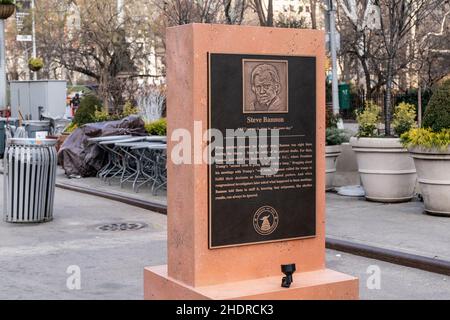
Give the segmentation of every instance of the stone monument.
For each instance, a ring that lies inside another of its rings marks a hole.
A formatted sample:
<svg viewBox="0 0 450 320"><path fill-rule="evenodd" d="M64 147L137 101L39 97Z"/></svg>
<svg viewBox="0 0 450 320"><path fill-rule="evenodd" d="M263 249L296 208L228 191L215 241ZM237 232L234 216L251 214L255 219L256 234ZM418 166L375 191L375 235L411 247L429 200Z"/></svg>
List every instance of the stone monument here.
<svg viewBox="0 0 450 320"><path fill-rule="evenodd" d="M168 265L144 268L144 299L358 299L358 279L326 268L325 261L325 43L323 31L242 26L191 24L167 29L167 101L169 138L168 153ZM180 129L192 137L192 148L183 156L191 161L174 161L181 139L172 139ZM294 265L296 269L292 283L282 287L281 265ZM203 150L207 150L208 160L214 156L217 161L204 161ZM221 134L224 142L218 141Z"/></svg>

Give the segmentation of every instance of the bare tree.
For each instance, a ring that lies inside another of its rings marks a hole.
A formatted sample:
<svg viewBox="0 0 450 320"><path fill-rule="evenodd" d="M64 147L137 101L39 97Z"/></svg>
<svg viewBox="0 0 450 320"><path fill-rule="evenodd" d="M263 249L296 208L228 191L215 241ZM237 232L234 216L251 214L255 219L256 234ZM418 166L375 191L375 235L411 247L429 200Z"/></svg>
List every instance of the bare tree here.
<svg viewBox="0 0 450 320"><path fill-rule="evenodd" d="M366 98L371 99L384 83L383 76L379 67L379 59L381 48L381 41L379 38L378 30L380 27L375 18L378 12L373 12L373 1L357 2L354 0L340 0L340 9L338 16L338 26L340 30L341 38L341 48L342 56L348 55L356 58L358 62L357 75L362 74L364 78ZM341 11L344 13L345 19L342 19Z"/></svg>
<svg viewBox="0 0 450 320"><path fill-rule="evenodd" d="M393 81L398 56L410 34L411 29L420 21L426 17L439 6L444 4L445 0L376 0L375 2L381 9L380 21L381 25L380 34L382 39L385 56L385 62L386 90L384 112L385 110L385 128L386 134L391 134L391 128L392 97Z"/></svg>
<svg viewBox="0 0 450 320"><path fill-rule="evenodd" d="M310 8L311 24L312 29L317 29L317 10L318 0L311 0L309 1L310 5Z"/></svg>
<svg viewBox="0 0 450 320"><path fill-rule="evenodd" d="M151 0L152 4L163 13L167 20L167 25L170 26L180 25L192 23L212 23L217 22L218 16L221 6L221 0L167 0L163 1L159 0Z"/></svg>
<svg viewBox="0 0 450 320"><path fill-rule="evenodd" d="M6 47L7 53L5 57L8 73L8 80L13 80L26 79L29 72L30 72L26 66L27 62L27 56L29 47L26 42L22 42L16 41L16 33L15 22L13 18L8 21L12 21L13 25L6 29L5 36Z"/></svg>
<svg viewBox="0 0 450 320"><path fill-rule="evenodd" d="M268 0L267 3L267 7L265 6L266 2L267 1L261 0L252 0L251 2L251 6L255 11L257 13L260 25L263 26L273 27L274 25L274 19L273 0Z"/></svg>
<svg viewBox="0 0 450 320"><path fill-rule="evenodd" d="M390 135L391 129L392 94L396 76L403 71L407 71L414 61L414 57L411 53L410 47L411 37L411 30L415 28L437 8L445 2L445 0L369 0L365 1L347 0L341 0L340 4L353 30L347 30L346 38L347 52L353 54L360 62L361 67L365 75L367 89L369 97L382 86L385 88L384 110L386 134Z"/></svg>
<svg viewBox="0 0 450 320"><path fill-rule="evenodd" d="M214 23L237 24L241 24L244 19L246 10L250 7L247 0L168 0L164 1L158 0L150 0L151 5L156 9L156 17L153 18L152 31L159 43L158 46L162 51L165 51L166 28L172 26L194 23ZM165 58L162 62L165 63Z"/></svg>
<svg viewBox="0 0 450 320"><path fill-rule="evenodd" d="M419 29L412 45L414 57L413 72L417 73L419 85L428 88L447 75L450 69L450 34L448 31L448 26L450 22L450 2L448 2L429 14L426 20L419 22Z"/></svg>
<svg viewBox="0 0 450 320"><path fill-rule="evenodd" d="M139 72L134 62L146 57L150 53L145 50L145 44L152 41L151 29L149 25L149 19L141 14L131 13L134 6L124 7L124 13L119 12L115 2L109 0L81 1L76 6L70 0L48 0L44 2L38 2L36 20L38 42L42 47L38 54L46 56L47 64L56 64L68 70L81 73L91 78L99 84L99 91L106 109L112 112L118 112L124 103L125 95L129 86L135 86L133 79ZM71 8L76 8L75 13L69 14Z"/></svg>
<svg viewBox="0 0 450 320"><path fill-rule="evenodd" d="M224 14L226 21L227 24L238 24L238 25L242 23L244 19L245 12L248 6L248 4L246 0L223 0Z"/></svg>
<svg viewBox="0 0 450 320"><path fill-rule="evenodd" d="M276 27L285 28L290 28L305 29L310 27L304 17L293 17L289 15L282 13L280 13L275 21L275 25Z"/></svg>

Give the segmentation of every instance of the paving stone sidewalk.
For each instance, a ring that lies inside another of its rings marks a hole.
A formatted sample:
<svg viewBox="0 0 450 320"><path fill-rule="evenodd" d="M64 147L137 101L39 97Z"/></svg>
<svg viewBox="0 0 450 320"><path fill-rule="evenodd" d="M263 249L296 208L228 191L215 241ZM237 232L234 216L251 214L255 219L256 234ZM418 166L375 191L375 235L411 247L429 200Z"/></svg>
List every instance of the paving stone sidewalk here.
<svg viewBox="0 0 450 320"><path fill-rule="evenodd" d="M394 250L434 258L450 261L450 218L432 216L423 213L423 203L416 199L410 202L397 204L383 204L366 201L362 198L343 197L332 193L327 193L327 227L326 231L327 237L355 242L372 246Z"/></svg>
<svg viewBox="0 0 450 320"><path fill-rule="evenodd" d="M397 204L383 204L366 201L362 198L345 197L332 193L327 193L326 197L327 219L327 237L359 243L418 255L450 261L450 218L431 216L423 213L423 203L416 199L410 202ZM115 182L111 186L95 178L67 179L60 170L57 178L58 182L80 187L86 187L165 205L167 200L165 193L160 193L156 196L152 195L147 187L137 194L132 191L130 186L125 186L122 190Z"/></svg>
<svg viewBox="0 0 450 320"><path fill-rule="evenodd" d="M0 299L143 299L143 266L166 264L166 232L167 216L110 200L57 188L55 202L55 217L53 221L43 224L17 225L0 221ZM362 299L450 299L450 278L445 276L334 251L327 250L327 266L335 270L360 277L360 293ZM147 224L145 228L133 231L103 231L97 227L106 224L128 222ZM66 286L71 274L67 272L71 266L79 266L81 273L81 290L73 290ZM381 269L381 289L368 289L367 281L371 275L368 271L374 264ZM0 174L0 193L4 185Z"/></svg>

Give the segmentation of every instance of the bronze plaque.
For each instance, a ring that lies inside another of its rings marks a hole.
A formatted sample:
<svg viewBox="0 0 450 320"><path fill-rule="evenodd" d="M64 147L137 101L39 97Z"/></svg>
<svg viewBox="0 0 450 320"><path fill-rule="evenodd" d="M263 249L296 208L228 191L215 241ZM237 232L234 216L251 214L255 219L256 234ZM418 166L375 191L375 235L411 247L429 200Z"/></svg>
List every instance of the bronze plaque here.
<svg viewBox="0 0 450 320"><path fill-rule="evenodd" d="M215 133L210 133L209 149L210 161L208 173L209 193L209 245L210 249L314 237L316 233L316 95L316 62L315 57L251 55L210 53L208 57L209 101L208 107L209 129L215 129Z"/></svg>
<svg viewBox="0 0 450 320"><path fill-rule="evenodd" d="M253 59L243 59L243 88L244 96L243 113L288 113L288 61L275 61L268 61Z"/></svg>

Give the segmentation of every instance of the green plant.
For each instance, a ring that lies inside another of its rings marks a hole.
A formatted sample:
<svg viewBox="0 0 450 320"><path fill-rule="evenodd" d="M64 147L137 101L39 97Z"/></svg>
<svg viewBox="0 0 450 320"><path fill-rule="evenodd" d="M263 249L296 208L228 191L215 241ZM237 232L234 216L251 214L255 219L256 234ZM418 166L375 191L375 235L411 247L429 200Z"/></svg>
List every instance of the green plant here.
<svg viewBox="0 0 450 320"><path fill-rule="evenodd" d="M377 104L370 100L365 102L365 108L361 111L356 111L356 115L359 126L357 137L373 137L378 135L377 130L377 126L380 120L381 108Z"/></svg>
<svg viewBox="0 0 450 320"><path fill-rule="evenodd" d="M450 79L443 82L434 92L427 107L424 117L423 122L423 128L431 128L433 131L438 132L444 129L450 128Z"/></svg>
<svg viewBox="0 0 450 320"><path fill-rule="evenodd" d="M36 57L34 58L30 58L28 61L28 65L30 70L34 71L38 71L44 67L44 62L42 58Z"/></svg>
<svg viewBox="0 0 450 320"><path fill-rule="evenodd" d="M95 110L93 120L93 122L102 122L109 121L111 120L111 116L106 111L102 110Z"/></svg>
<svg viewBox="0 0 450 320"><path fill-rule="evenodd" d="M14 0L0 0L0 4L3 5L15 5Z"/></svg>
<svg viewBox="0 0 450 320"><path fill-rule="evenodd" d="M340 116L334 114L332 109L330 108L326 108L326 128L337 128L337 125L340 119Z"/></svg>
<svg viewBox="0 0 450 320"><path fill-rule="evenodd" d="M401 139L402 144L406 147L423 147L429 149L435 148L441 150L447 149L450 145L450 129L446 128L438 132L433 131L428 128L414 128L409 131L402 134Z"/></svg>
<svg viewBox="0 0 450 320"><path fill-rule="evenodd" d="M102 104L100 100L96 96L92 95L85 95L81 100L80 105L75 115L73 122L79 126L79 127L87 123L95 122L95 115L96 111L102 111Z"/></svg>
<svg viewBox="0 0 450 320"><path fill-rule="evenodd" d="M403 102L410 104L413 104L416 108L416 112L417 114L418 106L418 89L414 88L413 88L399 93L395 95L395 98L396 104L401 104L399 103ZM422 116L428 104L431 97L432 93L431 89L423 89L421 94L422 106Z"/></svg>
<svg viewBox="0 0 450 320"><path fill-rule="evenodd" d="M396 107L394 112L392 125L397 135L400 136L404 133L408 131L415 126L416 110L414 105L402 102Z"/></svg>
<svg viewBox="0 0 450 320"><path fill-rule="evenodd" d="M139 109L130 102L128 100L124 106L122 114L123 117L127 117L127 116L139 114Z"/></svg>
<svg viewBox="0 0 450 320"><path fill-rule="evenodd" d="M72 122L71 122L69 126L64 130L64 133L71 133L75 131L78 127L78 125L76 123Z"/></svg>
<svg viewBox="0 0 450 320"><path fill-rule="evenodd" d="M333 127L334 128L327 128L326 131L326 145L328 146L339 145L345 142L349 142L349 137L347 133L344 130Z"/></svg>
<svg viewBox="0 0 450 320"><path fill-rule="evenodd" d="M123 115L115 113L116 114L112 114L110 115L108 120L105 121L116 121L121 120L126 117L123 116Z"/></svg>
<svg viewBox="0 0 450 320"><path fill-rule="evenodd" d="M165 136L167 133L167 121L165 118L161 118L161 119L148 123L145 124L145 128L148 134L151 135Z"/></svg>

